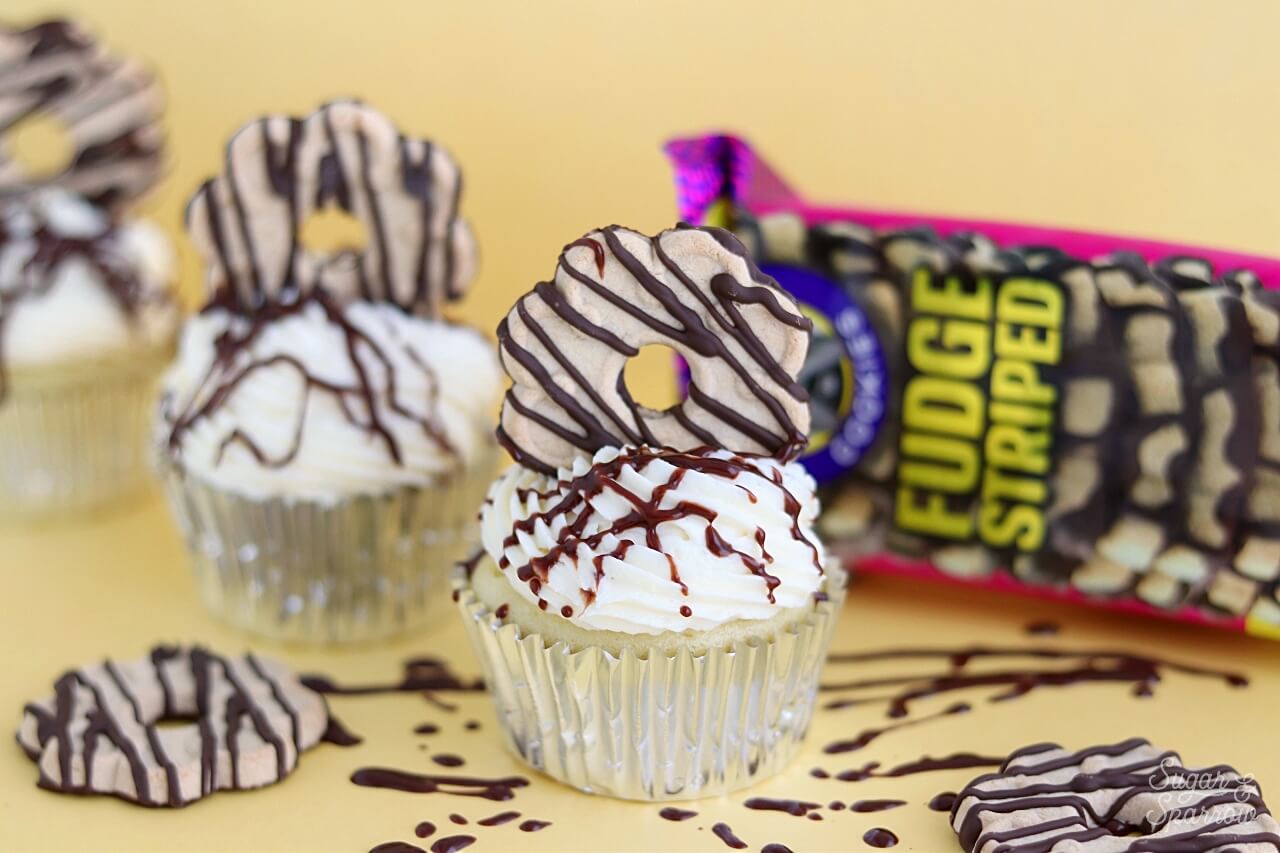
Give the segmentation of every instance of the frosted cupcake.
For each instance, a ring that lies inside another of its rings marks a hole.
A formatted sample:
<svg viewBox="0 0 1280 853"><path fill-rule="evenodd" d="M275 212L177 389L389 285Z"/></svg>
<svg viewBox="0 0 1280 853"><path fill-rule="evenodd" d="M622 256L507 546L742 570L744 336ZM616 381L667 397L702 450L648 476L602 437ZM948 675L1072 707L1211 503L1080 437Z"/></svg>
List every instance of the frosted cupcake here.
<svg viewBox="0 0 1280 853"><path fill-rule="evenodd" d="M493 470L497 450L487 427L500 385L497 358L482 334L442 319L440 308L463 293L476 268L474 243L456 208L461 177L452 159L439 147L400 135L385 117L356 102L334 102L303 120L272 116L247 125L229 143L226 173L202 186L188 209L188 229L209 267L210 301L183 329L177 360L162 382L158 435L160 465L175 513L188 540L201 593L214 613L262 636L309 642L351 642L387 637L428 624L448 593L448 570L475 539L476 511ZM296 224L331 203L364 222L369 248L323 257L300 244Z"/></svg>
<svg viewBox="0 0 1280 853"><path fill-rule="evenodd" d="M613 225L571 243L560 257L555 276L521 299L498 330L504 366L514 382L504 403L499 439L517 461L490 489L482 515L483 549L455 575L456 595L511 748L532 766L584 791L644 801L712 796L751 784L784 768L807 730L826 649L844 591L843 571L832 571L812 525L818 509L814 482L793 459L807 440L807 395L795 379L808 345L809 325L792 299L755 268L734 236L718 229L681 227L650 238ZM648 344L667 345L689 360L692 380L688 400L662 413L637 406L620 378L625 361Z"/></svg>
<svg viewBox="0 0 1280 853"><path fill-rule="evenodd" d="M152 78L136 64L110 57L72 24L53 22L22 30L0 28L0 91L13 108L5 110L5 134L0 135L0 517L54 514L109 505L143 489L149 479L146 449L147 421L154 380L169 357L180 313L172 292L173 262L170 247L154 227L125 219L123 210L156 181L163 163L157 123L162 100ZM73 156L65 168L53 174L32 175L6 153L9 132L40 115L62 121Z"/></svg>

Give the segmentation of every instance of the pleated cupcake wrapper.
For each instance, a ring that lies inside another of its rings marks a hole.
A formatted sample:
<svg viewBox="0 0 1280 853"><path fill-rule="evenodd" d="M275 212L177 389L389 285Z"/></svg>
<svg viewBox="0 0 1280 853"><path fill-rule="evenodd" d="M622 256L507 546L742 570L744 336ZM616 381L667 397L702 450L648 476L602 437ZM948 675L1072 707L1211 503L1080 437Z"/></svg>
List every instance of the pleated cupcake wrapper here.
<svg viewBox="0 0 1280 853"><path fill-rule="evenodd" d="M45 517L111 507L144 492L152 480L147 446L154 384L166 358L163 350L97 364L54 366L32 370L12 370L6 377L6 391L0 401L0 519Z"/></svg>
<svg viewBox="0 0 1280 853"><path fill-rule="evenodd" d="M844 576L829 577L825 585L829 600L816 603L811 612L772 638L746 641L710 651L640 654L628 649L618 656L594 647L574 651L563 641L549 642L541 633L523 633L518 625L498 619L475 595L464 569L454 575L454 592L470 639L482 663L487 684L509 747L533 768L582 791L633 800L660 801L715 796L745 787L780 772L792 758L809 728L821 669L844 595Z"/></svg>
<svg viewBox="0 0 1280 853"><path fill-rule="evenodd" d="M385 494L353 496L332 504L283 498L250 499L215 488L162 459L159 465L169 501L187 543L201 597L215 615L250 633L279 641L312 644L353 644L387 639L433 625L448 617L449 577L454 564L475 546L478 536L476 514L493 473L496 450L484 452L484 458L446 482L423 488L401 488Z"/></svg>

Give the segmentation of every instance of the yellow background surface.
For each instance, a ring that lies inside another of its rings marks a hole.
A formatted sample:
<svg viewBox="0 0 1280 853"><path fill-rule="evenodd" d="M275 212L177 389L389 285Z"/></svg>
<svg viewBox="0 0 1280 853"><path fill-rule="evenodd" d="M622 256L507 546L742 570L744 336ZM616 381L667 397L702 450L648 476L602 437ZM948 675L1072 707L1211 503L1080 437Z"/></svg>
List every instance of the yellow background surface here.
<svg viewBox="0 0 1280 853"><path fill-rule="evenodd" d="M303 112L331 96L360 95L410 130L450 147L467 173L463 208L482 242L482 274L458 316L491 330L517 295L551 272L559 247L592 227L615 221L654 231L673 222L671 179L658 145L671 135L718 127L743 131L811 198L1077 226L1273 253L1280 230L1276 35L1280 5L1269 3L499 3L62 1L57 10L82 16L119 51L141 56L164 75L173 173L142 211L175 233L189 303L199 299L199 266L179 230L181 207L198 182L217 169L224 141L244 120L269 111ZM814 765L830 769L966 750L995 753L1047 738L1079 747L1140 733L1198 763L1230 762L1280 792L1280 740L1275 731L1280 645L1164 623L1117 624L1110 617L1064 608L1053 615L1067 627L1051 646L1119 646L1234 667L1253 676L1253 687L1236 691L1202 679L1172 674L1151 701L1134 699L1118 685L1042 692L1015 703L980 704L976 713L897 733L841 761L820 756L820 745L882 722L878 709L858 708L820 713L810 745L788 774L752 793L816 800L900 797L911 805L880 815L828 814L823 822L747 811L738 796L696 805L700 817L681 825L661 821L654 806L586 799L539 777L508 806L554 823L546 831L482 830L475 850L725 850L709 828L724 819L755 849L776 840L798 851L860 849L867 826L891 826L909 850L953 849L945 820L922 806L931 795L963 784L967 771L852 784L809 778ZM428 769L421 746L464 754L478 776L520 772L498 744L486 698L468 693L448 715L412 695L334 701L338 714L367 740L359 749L316 748L285 784L168 813L38 792L33 767L15 746L0 756L0 849L358 850L411 835L419 819L447 826L450 811L483 818L505 805L358 789L345 780L354 767L373 764ZM0 533L0 572L7 581L0 631L0 709L16 727L21 701L43 695L62 668L109 654L127 660L158 640L197 639L232 652L247 642L213 623L196 603L177 536L158 501L105 520ZM836 648L1023 642L1022 625L1053 608L880 580L855 585ZM418 639L350 653L278 652L299 667L353 679L391 680L411 654L442 653L472 671L457 625ZM15 21L35 21L52 11L44 0L7 0L1 14ZM642 375L641 398L670 396L670 377L655 363ZM411 727L429 719L442 725L434 740L414 737ZM466 733L461 722L474 717L484 728Z"/></svg>

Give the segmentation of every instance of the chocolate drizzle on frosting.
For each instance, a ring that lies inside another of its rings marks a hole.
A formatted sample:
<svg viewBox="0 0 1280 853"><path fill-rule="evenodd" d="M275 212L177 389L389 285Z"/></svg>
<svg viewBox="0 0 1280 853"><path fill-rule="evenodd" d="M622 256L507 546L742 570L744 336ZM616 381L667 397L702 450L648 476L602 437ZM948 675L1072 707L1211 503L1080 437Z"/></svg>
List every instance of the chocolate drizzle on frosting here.
<svg viewBox="0 0 1280 853"><path fill-rule="evenodd" d="M476 249L469 227L458 215L462 176L454 161L439 145L400 134L385 116L357 101L334 101L304 119L276 115L262 118L242 128L227 146L225 173L206 182L187 205L187 227L208 268L208 287L225 303L246 311L283 296L305 294L321 287L342 301L357 298L391 302L412 313L438 318L444 304L462 296L476 268ZM314 212L334 206L359 219L369 237L367 248L320 255L301 243L300 228Z"/></svg>
<svg viewBox="0 0 1280 853"><path fill-rule="evenodd" d="M58 173L45 177L31 175L0 146L0 197L22 195L43 187L60 187L81 196L96 206L115 211L142 196L159 178L164 164L159 120L162 106L160 89L152 75L134 61L109 56L90 36L70 21L52 20L24 29L0 27L0 131L0 137L10 133L28 118L45 115L62 123L73 151L69 164Z"/></svg>
<svg viewBox="0 0 1280 853"><path fill-rule="evenodd" d="M521 535L552 524L557 518L573 519L562 525L555 545L514 569L515 578L527 584L536 597L548 581L551 567L563 558L576 559L579 548L597 549L609 538L642 531L646 547L664 554L659 528L662 524L692 517L704 519L706 549L716 557L736 557L747 571L763 580L770 603L780 580L766 570L771 559L764 550L764 535L756 534L761 555L750 554L730 544L715 530L716 512L700 504L685 499L664 507L665 496L679 486L689 471L732 480L744 473L753 473L764 480L772 480L783 494L785 510L792 516L791 536L811 549L814 568L823 573L820 549L805 537L799 526L800 504L777 479L768 477L748 455L713 456L710 448L701 448L688 452L643 447L626 449L610 460L595 463L582 474L558 480L554 486L536 495L542 499L561 497L552 507L515 521L513 532L504 539L503 550L518 546ZM674 469L667 480L655 486L648 498L643 498L621 484L619 474L629 467L641 472L653 461L662 461ZM594 499L607 490L625 500L632 510L612 521L598 514L592 505ZM623 537L614 552L593 557L596 589L583 590L589 607L604 576L603 559L611 555L621 560L634 542ZM672 582L688 593L673 559L668 555ZM686 617L693 614L686 604L680 611ZM504 555L500 563L505 570L511 565Z"/></svg>
<svg viewBox="0 0 1280 853"><path fill-rule="evenodd" d="M215 339L215 357L192 397L177 412L171 399L165 402L165 416L169 426L166 446L172 458L179 463L185 435L202 422L214 416L230 402L239 386L259 371L283 367L295 371L303 381L303 398L298 406L292 441L285 450L272 456L239 426L224 436L217 453L218 461L232 445L246 449L263 468L283 468L291 463L302 448L309 396L314 393L330 394L349 423L377 440L396 465L404 464L399 444L383 413L388 411L417 425L442 451L458 460L457 454L436 414L435 399L428 400L422 414L411 410L398 392L396 366L382 343L354 324L334 298L320 288L292 301L264 303L240 325L233 324ZM313 374L302 360L283 351L257 358L252 350L268 328L309 311L314 305L317 315L340 332L354 381L342 385ZM439 389L438 379L430 368L410 351L409 361L426 373L430 388ZM229 291L206 306L206 311L228 308ZM377 366L386 386L376 387L370 375L370 368Z"/></svg>
<svg viewBox="0 0 1280 853"><path fill-rule="evenodd" d="M0 283L0 403L7 394L7 380L5 328L20 303L45 297L54 283L60 267L65 263L80 262L88 267L127 322L134 324L144 306L160 301L167 303L172 299L167 290L150 292L143 285L140 271L121 249L119 230L106 222L102 231L92 236L73 236L59 233L49 219L43 207L52 200L33 199L23 202L0 203L0 255L21 250L24 243L31 247L13 280Z"/></svg>
<svg viewBox="0 0 1280 853"><path fill-rule="evenodd" d="M681 226L651 238L611 225L568 244L559 259L554 282L542 282L519 301L497 330L504 364L514 383L505 402L498 439L520 464L546 473L606 446L665 445L684 450L707 445L792 459L807 442L808 394L795 377L807 346L811 325L777 284L758 270L734 236L718 229ZM637 406L622 383L622 365L648 343L670 346L689 360L693 376L688 400L663 413ZM590 249L592 266L584 269L572 259L577 248ZM730 391L745 388L745 399L732 399ZM611 315L616 321L604 326L599 319Z"/></svg>
<svg viewBox="0 0 1280 853"><path fill-rule="evenodd" d="M66 673L56 682L54 699L27 705L18 739L31 758L41 763L40 787L62 792L111 794L142 805L179 807L219 790L255 787L277 781L292 771L301 752L320 740L329 716L321 698L302 687L280 667L250 655L235 661L198 648L158 647L143 661L122 667L110 661ZM107 765L99 772L98 763L123 761L128 770L128 785ZM173 719L194 720L188 729L159 729L158 723ZM260 756L264 749L273 758L270 771L263 771ZM244 777L244 767L255 763L252 779Z"/></svg>

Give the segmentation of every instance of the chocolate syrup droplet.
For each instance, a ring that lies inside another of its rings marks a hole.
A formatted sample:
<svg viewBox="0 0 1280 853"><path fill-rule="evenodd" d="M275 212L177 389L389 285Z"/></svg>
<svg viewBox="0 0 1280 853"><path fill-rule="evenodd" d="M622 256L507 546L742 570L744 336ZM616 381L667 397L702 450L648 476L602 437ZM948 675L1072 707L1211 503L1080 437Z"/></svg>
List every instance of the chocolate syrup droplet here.
<svg viewBox="0 0 1280 853"><path fill-rule="evenodd" d="M451 813L449 816L449 820L456 825L468 825L468 820L466 817L456 813Z"/></svg>
<svg viewBox="0 0 1280 853"><path fill-rule="evenodd" d="M507 603L503 603L496 609L495 614L498 619L505 619L509 612L509 606Z"/></svg>
<svg viewBox="0 0 1280 853"><path fill-rule="evenodd" d="M415 845L399 841L382 843L370 849L370 853L426 853L421 848Z"/></svg>
<svg viewBox="0 0 1280 853"><path fill-rule="evenodd" d="M363 742L362 738L349 730L336 718L330 715L326 729L322 736L321 741L343 747L349 747L358 745Z"/></svg>
<svg viewBox="0 0 1280 853"><path fill-rule="evenodd" d="M863 840L867 845L878 848L886 848L895 846L899 841L898 837L892 832L887 829L879 827L875 827L866 831L863 836Z"/></svg>
<svg viewBox="0 0 1280 853"><path fill-rule="evenodd" d="M861 800L850 803L848 807L850 811L862 813L876 812L888 810L900 807L907 804L904 800L886 799L878 800Z"/></svg>
<svg viewBox="0 0 1280 853"><path fill-rule="evenodd" d="M464 728L469 731L473 731L481 729L481 724L475 720L469 720L464 724Z"/></svg>
<svg viewBox="0 0 1280 853"><path fill-rule="evenodd" d="M537 832L551 825L551 821L546 821L531 819L523 822L519 825L519 829L524 832Z"/></svg>
<svg viewBox="0 0 1280 853"><path fill-rule="evenodd" d="M794 853L790 848L778 843L770 843L761 848L761 853Z"/></svg>
<svg viewBox="0 0 1280 853"><path fill-rule="evenodd" d="M351 781L358 786L388 789L411 793L431 794L436 793L466 797L475 797L497 801L509 800L515 796L514 789L529 786L529 780L523 777L515 776L492 778L422 774L388 768L370 767L359 769L352 774Z"/></svg>
<svg viewBox="0 0 1280 853"><path fill-rule="evenodd" d="M678 822L687 820L698 815L699 814L695 811L681 809L674 807L665 807L660 810L659 815L665 820Z"/></svg>
<svg viewBox="0 0 1280 853"><path fill-rule="evenodd" d="M433 723L424 723L417 726L413 730L415 734L426 735L435 734L439 732L439 726Z"/></svg>
<svg viewBox="0 0 1280 853"><path fill-rule="evenodd" d="M713 833L728 847L734 849L745 849L749 846L734 834L733 830L725 823L721 822L715 824L712 828Z"/></svg>
<svg viewBox="0 0 1280 853"><path fill-rule="evenodd" d="M691 617L693 614L692 608L687 605L682 605L679 611L681 616L687 618Z"/></svg>
<svg viewBox="0 0 1280 853"><path fill-rule="evenodd" d="M452 768L463 766L465 763L464 759L459 756L451 754L439 754L431 757L433 762L441 766Z"/></svg>
<svg viewBox="0 0 1280 853"><path fill-rule="evenodd" d="M766 811L778 811L785 812L794 816L803 816L816 809L821 808L820 804L816 803L789 799L780 799L757 797L751 797L744 802L744 806L748 809Z"/></svg>
<svg viewBox="0 0 1280 853"><path fill-rule="evenodd" d="M443 837L437 840L431 847L431 853L456 853L470 846L476 842L477 838L467 835L456 835Z"/></svg>
<svg viewBox="0 0 1280 853"><path fill-rule="evenodd" d="M522 814L517 811L505 811L484 819L477 821L478 826L490 827L503 825L519 818Z"/></svg>
<svg viewBox="0 0 1280 853"><path fill-rule="evenodd" d="M415 835L419 838L426 839L435 833L436 829L435 825L428 821L421 821L415 828Z"/></svg>
<svg viewBox="0 0 1280 853"><path fill-rule="evenodd" d="M950 812L956 800L957 795L953 792L943 792L934 796L928 803L928 808L933 811L942 812Z"/></svg>

